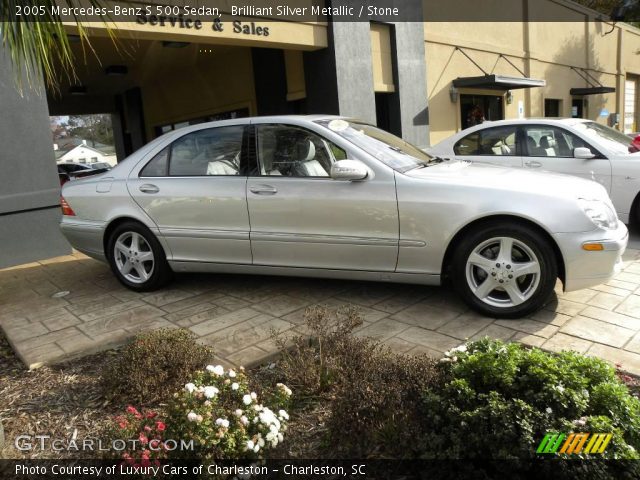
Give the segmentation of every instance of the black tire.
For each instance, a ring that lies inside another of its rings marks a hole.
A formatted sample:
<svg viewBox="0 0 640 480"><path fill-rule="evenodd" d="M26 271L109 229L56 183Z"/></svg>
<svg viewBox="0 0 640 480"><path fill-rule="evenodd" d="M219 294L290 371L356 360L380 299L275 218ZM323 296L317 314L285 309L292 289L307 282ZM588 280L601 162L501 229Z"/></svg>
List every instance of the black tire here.
<svg viewBox="0 0 640 480"><path fill-rule="evenodd" d="M457 244L451 271L451 281L454 288L466 303L473 309L489 317L510 319L524 317L540 309L549 301L554 289L558 275L558 267L554 251L548 240L536 230L524 225L509 225L495 223L481 226L468 234ZM501 262L502 257L491 258L503 244L498 238L512 239L514 243L509 256L514 262ZM526 263L539 265L539 273L516 275L513 270ZM469 265L470 258L473 253L480 253L482 260L483 265L486 259L493 263L481 266L474 264ZM474 292L481 294L496 285L482 301ZM483 289L485 280L492 281ZM514 286L520 295L514 294Z"/></svg>
<svg viewBox="0 0 640 480"><path fill-rule="evenodd" d="M171 281L173 273L166 259L165 252L157 238L146 226L134 221L128 221L116 227L111 233L107 243L107 257L112 270L117 279L125 286L132 290L142 292L157 290ZM132 253L134 249L127 254L120 249L116 253L116 243L120 239L127 245L127 238L141 238L145 240L139 243L144 246L140 250L140 255L152 253L154 259L141 262L136 260L137 256ZM130 275L125 275L120 267L130 257L135 264L135 268L130 268ZM139 268L145 269L141 275ZM144 275L148 275L147 279Z"/></svg>

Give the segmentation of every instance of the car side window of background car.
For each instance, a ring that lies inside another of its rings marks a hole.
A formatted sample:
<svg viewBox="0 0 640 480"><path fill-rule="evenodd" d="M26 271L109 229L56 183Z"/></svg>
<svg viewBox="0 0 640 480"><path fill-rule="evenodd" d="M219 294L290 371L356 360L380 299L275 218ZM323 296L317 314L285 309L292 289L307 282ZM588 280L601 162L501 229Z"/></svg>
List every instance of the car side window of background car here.
<svg viewBox="0 0 640 480"><path fill-rule="evenodd" d="M142 170L139 177L162 177L167 176L168 170L169 148L170 147L166 147L160 152L150 161L147 164Z"/></svg>
<svg viewBox="0 0 640 480"><path fill-rule="evenodd" d="M525 131L526 145L524 149L524 155L532 157L555 157L574 158L574 148L584 147L591 148L582 139L567 131L559 128L547 125L538 125L534 126L526 126Z"/></svg>
<svg viewBox="0 0 640 480"><path fill-rule="evenodd" d="M240 161L244 126L227 126L201 130L184 135L170 145L169 176L231 176L240 174Z"/></svg>
<svg viewBox="0 0 640 480"><path fill-rule="evenodd" d="M336 145L308 130L290 125L277 125L257 125L257 136L258 158L260 175L269 176L304 177L329 177L332 165L335 161L347 158L345 151Z"/></svg>
<svg viewBox="0 0 640 480"><path fill-rule="evenodd" d="M458 141L454 147L454 153L457 155L472 155L511 156L516 155L517 130L515 126L500 127L490 128L474 132Z"/></svg>

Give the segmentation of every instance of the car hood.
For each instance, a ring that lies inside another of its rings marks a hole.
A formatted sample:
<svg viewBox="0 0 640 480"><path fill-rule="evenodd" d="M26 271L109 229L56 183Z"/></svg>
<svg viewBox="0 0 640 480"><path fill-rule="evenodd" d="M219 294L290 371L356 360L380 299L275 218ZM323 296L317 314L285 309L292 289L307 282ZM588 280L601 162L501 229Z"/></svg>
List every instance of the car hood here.
<svg viewBox="0 0 640 480"><path fill-rule="evenodd" d="M445 181L462 185L469 185L500 190L511 190L521 192L529 192L539 194L552 192L556 195L572 198L605 199L610 202L608 195L603 186L593 181L573 176L547 172L535 172L518 168L512 168L461 161L446 161L424 168L416 169L403 173L409 177L437 181Z"/></svg>

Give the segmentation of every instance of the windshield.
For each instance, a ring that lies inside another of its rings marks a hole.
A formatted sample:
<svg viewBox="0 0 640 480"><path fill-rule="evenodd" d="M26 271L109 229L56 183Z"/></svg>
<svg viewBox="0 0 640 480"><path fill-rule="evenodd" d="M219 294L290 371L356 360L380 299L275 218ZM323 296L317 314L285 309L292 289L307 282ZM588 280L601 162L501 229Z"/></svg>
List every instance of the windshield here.
<svg viewBox="0 0 640 480"><path fill-rule="evenodd" d="M426 167L433 158L416 147L396 136L378 128L364 123L352 122L340 119L316 121L317 123L327 128L348 140L390 167L402 173L417 168Z"/></svg>
<svg viewBox="0 0 640 480"><path fill-rule="evenodd" d="M628 136L612 128L593 122L581 122L574 125L575 129L596 143L605 147L616 154L626 154L638 151L632 143L632 139Z"/></svg>

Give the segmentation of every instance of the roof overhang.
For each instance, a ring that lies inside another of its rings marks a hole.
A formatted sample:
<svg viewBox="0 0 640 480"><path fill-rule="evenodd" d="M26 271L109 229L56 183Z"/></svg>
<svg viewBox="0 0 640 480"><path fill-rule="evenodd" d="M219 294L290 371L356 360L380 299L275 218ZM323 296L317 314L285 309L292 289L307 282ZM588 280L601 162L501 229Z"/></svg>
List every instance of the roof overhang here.
<svg viewBox="0 0 640 480"><path fill-rule="evenodd" d="M541 87L547 86L545 80L522 77L515 77L491 74L487 75L472 77L460 77L452 81L453 85L458 88L474 88L498 90L508 90Z"/></svg>
<svg viewBox="0 0 640 480"><path fill-rule="evenodd" d="M594 95L599 94L615 93L617 88L611 87L598 86L596 87L578 88L574 88L570 89L570 94L573 96Z"/></svg>

